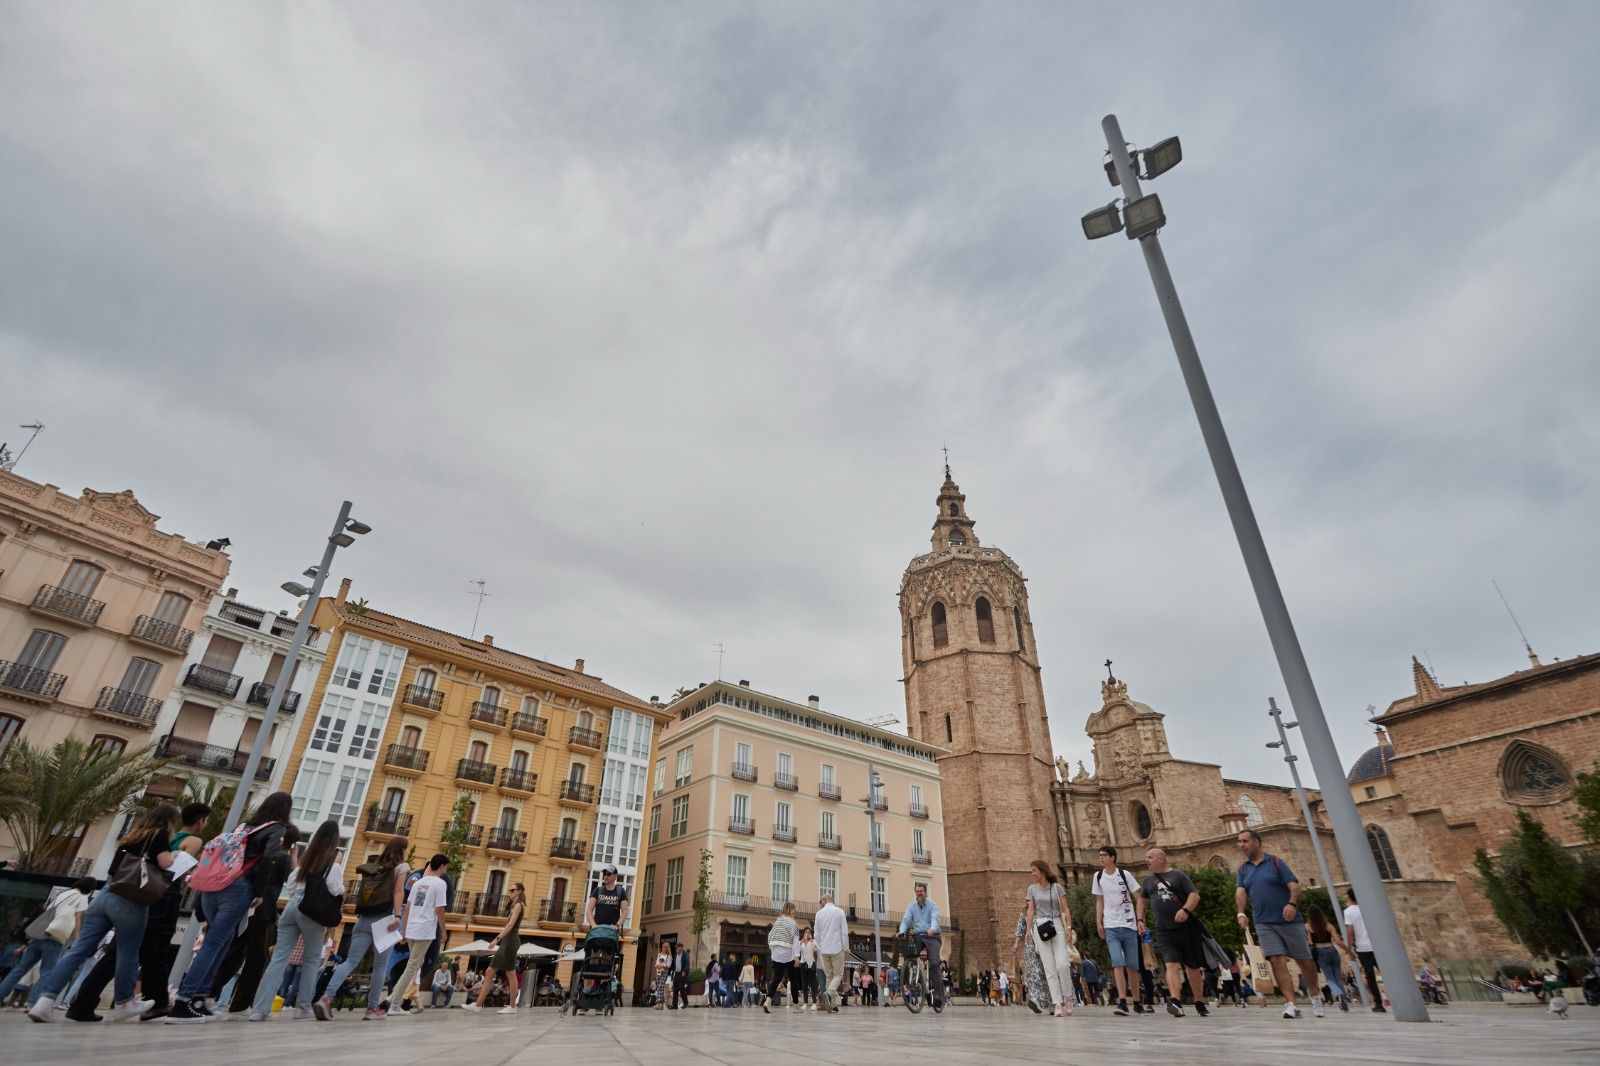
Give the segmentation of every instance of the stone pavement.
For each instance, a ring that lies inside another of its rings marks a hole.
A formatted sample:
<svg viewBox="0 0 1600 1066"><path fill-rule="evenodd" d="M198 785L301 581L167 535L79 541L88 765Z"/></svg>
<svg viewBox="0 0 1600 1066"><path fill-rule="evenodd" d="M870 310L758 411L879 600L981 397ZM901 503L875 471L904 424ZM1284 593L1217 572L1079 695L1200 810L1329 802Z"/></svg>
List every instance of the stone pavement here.
<svg viewBox="0 0 1600 1066"><path fill-rule="evenodd" d="M1405 1024L1365 1012L1287 1022L1274 1010L1221 1008L1210 1018L1114 1017L1105 1009L1081 1010L1073 1020L1035 1016L1022 1007L989 1009L965 1004L938 1014L912 1015L904 1009L849 1009L838 1015L696 1009L673 1013L627 1008L610 1017L561 1018L548 1007L513 1017L468 1014L456 1009L370 1024L344 1011L331 1023L282 1019L256 1024L234 1021L202 1025L32 1023L18 1010L0 1012L0 1060L30 1066L184 1066L190 1055L247 1066L292 1062L370 1066L420 1063L441 1066L545 1066L551 1062L671 1064L710 1062L755 1066L802 1063L901 1064L913 1060L943 1063L1035 1062L1052 1064L1198 1066L1279 1063L1307 1066L1326 1064L1551 1064L1600 1061L1600 1009L1575 1007L1565 1023L1534 1009L1478 1005L1435 1009L1433 1024Z"/></svg>

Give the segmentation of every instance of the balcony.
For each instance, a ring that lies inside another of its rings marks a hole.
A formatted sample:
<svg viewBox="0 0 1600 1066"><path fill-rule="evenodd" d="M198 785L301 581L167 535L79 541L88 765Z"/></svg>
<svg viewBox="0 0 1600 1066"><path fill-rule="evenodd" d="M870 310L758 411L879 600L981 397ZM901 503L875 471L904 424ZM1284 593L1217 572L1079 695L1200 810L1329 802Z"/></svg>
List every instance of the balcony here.
<svg viewBox="0 0 1600 1066"><path fill-rule="evenodd" d="M507 768L500 773L500 788L505 791L511 791L529 794L535 793L539 774L527 770L512 768Z"/></svg>
<svg viewBox="0 0 1600 1066"><path fill-rule="evenodd" d="M489 831L485 844L489 850L518 854L526 852L527 832L504 827L495 827Z"/></svg>
<svg viewBox="0 0 1600 1066"><path fill-rule="evenodd" d="M129 635L131 640L150 646L162 651L182 654L188 651L194 632L148 615L142 615L137 618Z"/></svg>
<svg viewBox="0 0 1600 1066"><path fill-rule="evenodd" d="M929 819L929 809L923 804L914 802L909 805L909 814L912 818Z"/></svg>
<svg viewBox="0 0 1600 1066"><path fill-rule="evenodd" d="M928 865L932 864L932 858L931 854L925 851L914 851L912 855L912 861L917 864Z"/></svg>
<svg viewBox="0 0 1600 1066"><path fill-rule="evenodd" d="M603 746L603 735L596 730L575 726L569 730L568 744L572 747L579 747L599 751Z"/></svg>
<svg viewBox="0 0 1600 1066"><path fill-rule="evenodd" d="M413 818L411 814L390 810L377 809L369 811L366 823L367 832L374 835L397 836L410 836Z"/></svg>
<svg viewBox="0 0 1600 1066"><path fill-rule="evenodd" d="M582 863L587 859L587 842L574 838L558 836L552 839L548 857L558 861Z"/></svg>
<svg viewBox="0 0 1600 1066"><path fill-rule="evenodd" d="M201 664L192 664L189 669L183 682L184 686L232 699L237 695L243 679L238 675Z"/></svg>
<svg viewBox="0 0 1600 1066"><path fill-rule="evenodd" d="M402 699L403 704L430 714L437 714L442 708L444 697L443 691L435 687L425 687L412 684L405 687Z"/></svg>
<svg viewBox="0 0 1600 1066"><path fill-rule="evenodd" d="M246 703L264 708L269 707L275 683L261 682L253 683L247 695ZM284 694L279 709L279 713L293 715L297 711L302 693L288 689Z"/></svg>
<svg viewBox="0 0 1600 1066"><path fill-rule="evenodd" d="M108 687L101 690L93 710L97 716L121 722L134 724L143 727L153 726L161 707L160 701L139 693Z"/></svg>
<svg viewBox="0 0 1600 1066"><path fill-rule="evenodd" d="M476 916L488 918L505 918L509 916L512 908L510 895L491 895L487 893L481 892L474 895L471 907L471 913Z"/></svg>
<svg viewBox="0 0 1600 1066"><path fill-rule="evenodd" d="M540 901L534 918L538 923L548 925L568 926L576 922L577 908L576 902L562 899L545 899Z"/></svg>
<svg viewBox="0 0 1600 1066"><path fill-rule="evenodd" d="M827 800L837 801L841 799L841 793L840 789L836 784L828 783L820 783L818 789L818 794L820 798Z"/></svg>
<svg viewBox="0 0 1600 1066"><path fill-rule="evenodd" d="M793 827L777 827L772 832L772 838L774 842L796 843L796 833Z"/></svg>
<svg viewBox="0 0 1600 1066"><path fill-rule="evenodd" d="M472 894L464 891L456 891L453 898L448 903L445 913L452 915L467 916L471 908Z"/></svg>
<svg viewBox="0 0 1600 1066"><path fill-rule="evenodd" d="M38 591L31 604L32 610L75 625L88 627L96 624L105 605L103 602L56 586L44 585Z"/></svg>
<svg viewBox="0 0 1600 1066"><path fill-rule="evenodd" d="M750 764L736 762L731 765L731 776L736 780L755 782L758 778L758 772L756 767Z"/></svg>
<svg viewBox="0 0 1600 1066"><path fill-rule="evenodd" d="M455 777L458 782L493 785L499 768L493 764L467 759L459 760Z"/></svg>
<svg viewBox="0 0 1600 1066"><path fill-rule="evenodd" d="M478 701L472 704L469 716L472 721L479 724L502 728L506 725L508 711L497 703Z"/></svg>
<svg viewBox="0 0 1600 1066"><path fill-rule="evenodd" d="M249 756L247 752L168 734L158 742L156 752L158 756L209 771L238 775L242 774ZM258 765L256 775L257 780L269 779L275 766L275 759L262 757Z"/></svg>
<svg viewBox="0 0 1600 1066"><path fill-rule="evenodd" d="M12 696L26 701L47 704L53 702L59 695L66 680L66 676L38 668L0 660L0 689Z"/></svg>
<svg viewBox="0 0 1600 1066"><path fill-rule="evenodd" d="M873 809L879 811L885 811L889 810L887 800L881 796L874 796L870 802Z"/></svg>
<svg viewBox="0 0 1600 1066"><path fill-rule="evenodd" d="M597 791L594 785L572 780L563 780L559 789L558 796L562 802L579 805L590 805L595 802Z"/></svg>
<svg viewBox="0 0 1600 1066"><path fill-rule="evenodd" d="M791 774L778 773L774 775L774 787L778 789L790 791L798 791L799 785L798 778Z"/></svg>
<svg viewBox="0 0 1600 1066"><path fill-rule="evenodd" d="M484 832L483 825L468 825L462 842L465 846L474 847L482 847ZM441 828L440 833L442 842L450 831L452 822L448 821Z"/></svg>
<svg viewBox="0 0 1600 1066"><path fill-rule="evenodd" d="M390 769L404 776L416 776L426 772L431 754L428 750L402 745L397 743L389 745L385 752L384 765Z"/></svg>
<svg viewBox="0 0 1600 1066"><path fill-rule="evenodd" d="M841 839L835 835L819 835L818 842L818 848L826 850L841 850L842 846Z"/></svg>
<svg viewBox="0 0 1600 1066"><path fill-rule="evenodd" d="M713 889L707 894L707 905L713 909L720 911L737 911L773 915L781 915L788 900L766 897L733 894ZM796 901L796 919L804 921L815 917L816 907Z"/></svg>
<svg viewBox="0 0 1600 1066"><path fill-rule="evenodd" d="M886 845L880 844L870 849L877 858L886 860L891 858L891 849Z"/></svg>
<svg viewBox="0 0 1600 1066"><path fill-rule="evenodd" d="M549 720L532 713L520 711L511 717L510 728L513 734L541 738L546 738L549 724Z"/></svg>
<svg viewBox="0 0 1600 1066"><path fill-rule="evenodd" d="M755 830L754 819L731 816L729 820L729 832L742 835L753 835Z"/></svg>

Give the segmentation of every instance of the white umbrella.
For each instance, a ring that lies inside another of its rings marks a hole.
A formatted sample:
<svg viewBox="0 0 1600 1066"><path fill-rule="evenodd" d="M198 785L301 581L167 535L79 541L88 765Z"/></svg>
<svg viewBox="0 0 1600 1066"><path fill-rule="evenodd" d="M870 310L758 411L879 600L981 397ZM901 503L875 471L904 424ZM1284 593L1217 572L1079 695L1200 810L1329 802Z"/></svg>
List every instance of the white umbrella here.
<svg viewBox="0 0 1600 1066"><path fill-rule="evenodd" d="M544 947L535 943L530 942L522 945L517 952L518 956L523 958L534 957L559 957L559 952Z"/></svg>
<svg viewBox="0 0 1600 1066"><path fill-rule="evenodd" d="M452 955L460 955L479 956L493 954L496 950L489 942L479 939L444 951L443 954Z"/></svg>
<svg viewBox="0 0 1600 1066"><path fill-rule="evenodd" d="M560 961L571 962L583 961L585 958L585 951L579 950L570 954L560 956Z"/></svg>

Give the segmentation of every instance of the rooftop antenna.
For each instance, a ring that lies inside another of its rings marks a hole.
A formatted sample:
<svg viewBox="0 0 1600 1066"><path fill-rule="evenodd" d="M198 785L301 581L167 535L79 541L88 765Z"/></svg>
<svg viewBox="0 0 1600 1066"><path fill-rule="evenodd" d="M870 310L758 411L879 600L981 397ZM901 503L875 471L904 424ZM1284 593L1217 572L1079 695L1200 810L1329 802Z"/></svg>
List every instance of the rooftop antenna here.
<svg viewBox="0 0 1600 1066"><path fill-rule="evenodd" d="M38 422L18 427L32 432L22 448L14 457L7 452L4 444L0 442L0 470L12 471L34 441L45 428L44 424Z"/></svg>
<svg viewBox="0 0 1600 1066"><path fill-rule="evenodd" d="M865 724L878 728L885 728L900 725L900 720L894 715L890 714L881 716L867 720Z"/></svg>
<svg viewBox="0 0 1600 1066"><path fill-rule="evenodd" d="M491 595L486 590L486 579L470 580L468 584L474 584L479 587L476 592L470 592L467 594L476 596L478 601L475 610L470 639L476 639L476 632L479 622L483 600Z"/></svg>
<svg viewBox="0 0 1600 1066"><path fill-rule="evenodd" d="M715 642L709 646L717 650L718 654L717 680L722 680L723 661L725 649L723 642Z"/></svg>
<svg viewBox="0 0 1600 1066"><path fill-rule="evenodd" d="M1510 605L1495 579L1490 580L1495 589L1523 642L1525 650L1532 666L1537 667L1543 665L1532 648Z"/></svg>

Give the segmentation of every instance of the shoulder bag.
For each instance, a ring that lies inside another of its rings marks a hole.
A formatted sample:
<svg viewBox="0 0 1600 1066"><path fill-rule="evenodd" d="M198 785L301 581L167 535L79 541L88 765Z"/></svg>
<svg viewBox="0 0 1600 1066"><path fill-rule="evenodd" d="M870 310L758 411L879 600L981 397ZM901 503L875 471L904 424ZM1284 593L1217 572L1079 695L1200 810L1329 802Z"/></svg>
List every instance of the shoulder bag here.
<svg viewBox="0 0 1600 1066"><path fill-rule="evenodd" d="M161 898L172 882L160 865L146 857L143 850L147 845L141 845L140 853L126 852L106 887L107 891L148 907Z"/></svg>
<svg viewBox="0 0 1600 1066"><path fill-rule="evenodd" d="M341 921L341 899L333 895L326 883L326 877L332 864L315 875L308 877L302 870L302 877L305 881L304 888L299 904L300 913L317 924L326 927L338 926Z"/></svg>

